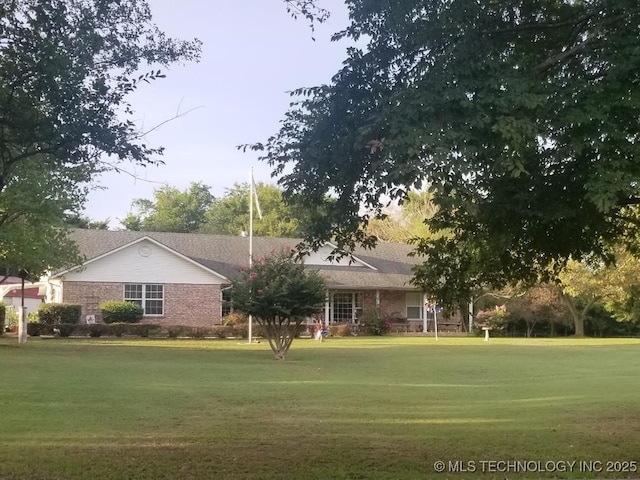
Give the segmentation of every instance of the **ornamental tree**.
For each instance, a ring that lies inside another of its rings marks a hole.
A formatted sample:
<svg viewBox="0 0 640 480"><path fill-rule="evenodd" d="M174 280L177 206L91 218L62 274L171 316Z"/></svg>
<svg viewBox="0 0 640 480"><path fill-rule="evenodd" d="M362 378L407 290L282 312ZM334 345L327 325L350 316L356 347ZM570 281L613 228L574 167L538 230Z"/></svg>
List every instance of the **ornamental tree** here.
<svg viewBox="0 0 640 480"><path fill-rule="evenodd" d="M252 145L273 166L288 194L302 196L309 205L322 205L328 193L337 199L307 234L312 246L331 239L343 248L376 243L361 226L380 215L387 200L406 198L408 190L428 185L439 211L428 223L431 229L450 231L450 237L420 240L415 246L426 261L416 284L448 306L470 296L479 285L499 286L518 280L536 281L545 271L555 274L570 257L578 260L587 255L608 256L608 245L623 242L636 243L640 229L636 207L640 200L640 88L640 57L638 47L640 4L635 0L512 0L508 1L442 0L371 1L347 0L352 24L334 37L366 42L366 48L350 48L343 67L328 85L296 90L296 101L285 117L280 130L263 144Z"/></svg>
<svg viewBox="0 0 640 480"><path fill-rule="evenodd" d="M291 250L282 250L267 258L255 261L251 267L242 271L234 280L230 292L234 308L254 317L262 329L277 359L284 359L303 321L321 311L326 297L326 288L324 280L314 271L307 270L304 265L296 260L295 252Z"/></svg>

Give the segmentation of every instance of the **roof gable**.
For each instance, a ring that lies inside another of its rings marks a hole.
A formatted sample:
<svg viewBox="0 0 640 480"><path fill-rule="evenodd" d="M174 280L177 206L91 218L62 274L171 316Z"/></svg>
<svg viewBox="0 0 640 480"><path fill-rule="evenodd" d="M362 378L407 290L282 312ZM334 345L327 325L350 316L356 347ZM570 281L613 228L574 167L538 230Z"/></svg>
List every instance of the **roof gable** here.
<svg viewBox="0 0 640 480"><path fill-rule="evenodd" d="M88 259L81 265L57 273L51 277L56 278L68 276L82 277L85 270L100 264L102 269L101 275L105 275L105 263L110 262L112 258L120 257L121 269L126 271L141 267L140 262L145 262L153 269L160 269L169 267L170 261L176 269L180 269L179 265L171 261L172 256L191 267L191 275L194 275L193 269L217 279L217 283L228 283L229 281L225 276L186 256L180 252L167 246L148 235L145 235ZM133 278L131 273L127 273L129 279ZM156 248L155 258L151 258L154 253ZM142 275L150 273L142 271Z"/></svg>
<svg viewBox="0 0 640 480"><path fill-rule="evenodd" d="M328 241L324 246L320 247L317 251L310 253L304 257L304 261L305 265L314 266L328 266L361 267L365 267L373 270L377 270L377 268L364 261L357 256L351 255L336 259L328 260L334 250L338 247Z"/></svg>

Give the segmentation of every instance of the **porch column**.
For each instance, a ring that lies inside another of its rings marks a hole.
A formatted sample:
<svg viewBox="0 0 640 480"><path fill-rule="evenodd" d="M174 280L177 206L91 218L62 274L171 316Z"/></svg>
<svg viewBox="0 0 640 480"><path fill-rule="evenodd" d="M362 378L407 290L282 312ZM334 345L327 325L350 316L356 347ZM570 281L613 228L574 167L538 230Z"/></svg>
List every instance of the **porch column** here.
<svg viewBox="0 0 640 480"><path fill-rule="evenodd" d="M377 309L381 308L380 307L380 291L378 290L376 290L375 299L375 304Z"/></svg>
<svg viewBox="0 0 640 480"><path fill-rule="evenodd" d="M329 295L328 295L325 301L324 312L324 322L325 326L329 326L330 312L330 300Z"/></svg>

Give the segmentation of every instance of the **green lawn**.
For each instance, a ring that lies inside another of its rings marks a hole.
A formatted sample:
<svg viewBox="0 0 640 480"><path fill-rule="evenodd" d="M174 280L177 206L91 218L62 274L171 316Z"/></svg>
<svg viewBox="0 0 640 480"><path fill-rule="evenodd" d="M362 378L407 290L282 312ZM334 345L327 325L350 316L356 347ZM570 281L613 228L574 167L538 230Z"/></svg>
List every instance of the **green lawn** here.
<svg viewBox="0 0 640 480"><path fill-rule="evenodd" d="M640 462L640 339L595 340L546 339L542 340L461 338L382 338L331 339L325 343L296 339L286 361L277 363L266 343L249 345L234 341L34 339L19 347L15 338L0 338L0 479L273 479L546 478L638 478L633 462ZM445 461L445 473L436 474L433 463ZM573 471L540 471L569 467L574 460ZM451 472L455 461L458 468L476 472Z"/></svg>

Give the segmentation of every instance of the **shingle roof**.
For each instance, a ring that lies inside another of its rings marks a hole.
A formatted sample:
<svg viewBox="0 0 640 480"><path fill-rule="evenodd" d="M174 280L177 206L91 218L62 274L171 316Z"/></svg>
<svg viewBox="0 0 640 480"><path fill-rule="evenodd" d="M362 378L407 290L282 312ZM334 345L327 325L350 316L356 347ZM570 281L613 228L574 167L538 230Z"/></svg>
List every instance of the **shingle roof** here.
<svg viewBox="0 0 640 480"><path fill-rule="evenodd" d="M71 237L78 246L82 255L89 260L108 253L144 237L148 237L232 280L238 273L240 268L248 265L249 237L206 234L94 230L79 230L72 230ZM359 259L377 269L360 266L308 266L317 270L326 280L329 286L335 288L388 288L404 289L411 288L409 282L412 277L411 267L421 260L407 255L412 251L411 245L382 243L372 250L359 249L353 254ZM283 248L295 248L301 239L287 238L261 237L253 236L253 259L264 257Z"/></svg>

